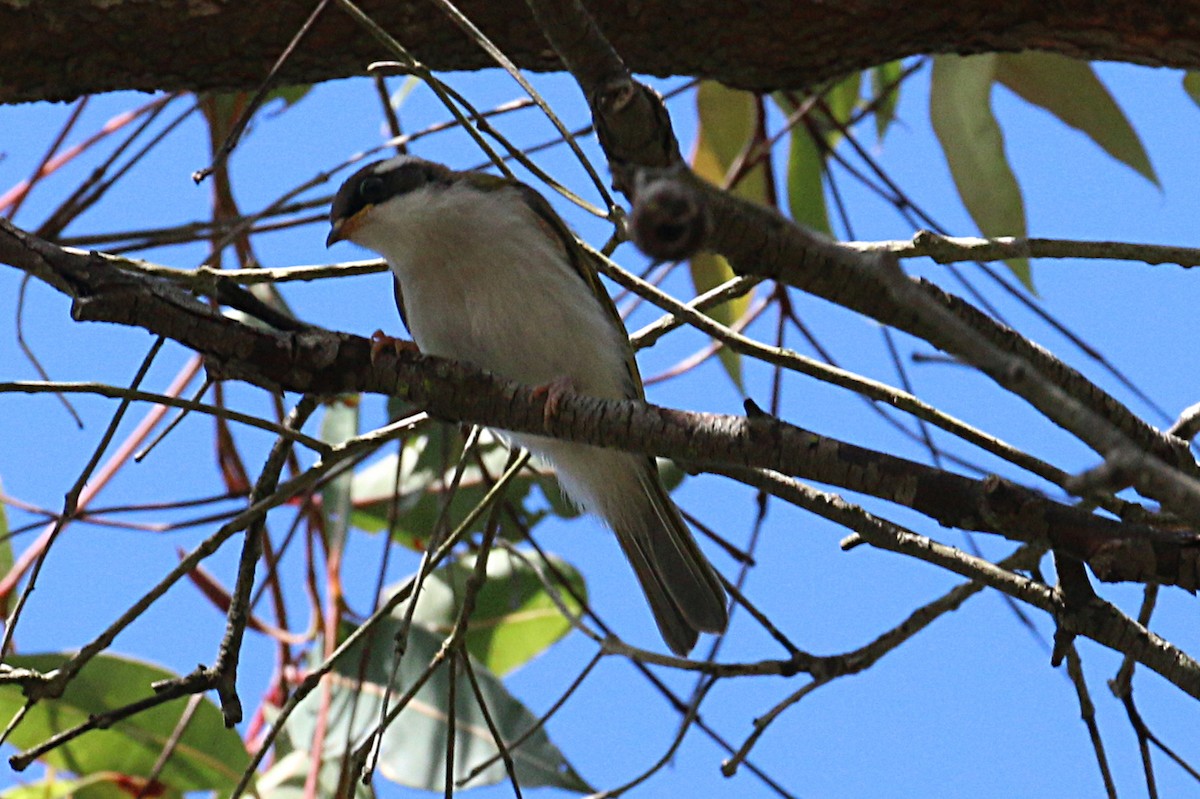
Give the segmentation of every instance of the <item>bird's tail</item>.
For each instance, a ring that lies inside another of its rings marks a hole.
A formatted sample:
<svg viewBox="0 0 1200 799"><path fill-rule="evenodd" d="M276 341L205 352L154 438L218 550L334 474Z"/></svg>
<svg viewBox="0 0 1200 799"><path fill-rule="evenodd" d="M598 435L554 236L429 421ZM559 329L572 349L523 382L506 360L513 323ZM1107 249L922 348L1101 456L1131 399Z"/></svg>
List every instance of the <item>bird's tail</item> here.
<svg viewBox="0 0 1200 799"><path fill-rule="evenodd" d="M644 456L533 436L509 434L515 442L536 452L555 465L557 477L566 494L586 510L601 516L613 531L636 574L665 642L676 655L686 656L695 645L699 632L722 632L727 624L726 595L718 575L705 557L662 484L653 460Z"/></svg>
<svg viewBox="0 0 1200 799"><path fill-rule="evenodd" d="M715 571L702 552L661 482L652 460L646 458L644 466L637 472L638 491L626 496L619 512L605 514L638 578L664 640L675 654L685 657L695 645L699 632L721 633L727 626L726 593Z"/></svg>

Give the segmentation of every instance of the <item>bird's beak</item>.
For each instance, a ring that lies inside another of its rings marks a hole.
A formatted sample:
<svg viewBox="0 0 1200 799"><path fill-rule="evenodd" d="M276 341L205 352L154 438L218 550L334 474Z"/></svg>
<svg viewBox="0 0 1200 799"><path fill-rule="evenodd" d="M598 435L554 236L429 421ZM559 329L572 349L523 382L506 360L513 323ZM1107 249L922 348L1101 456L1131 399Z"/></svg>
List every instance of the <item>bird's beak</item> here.
<svg viewBox="0 0 1200 799"><path fill-rule="evenodd" d="M325 237L325 245L326 251L330 247L334 246L337 242L346 240L347 233L346 230L346 220L337 220L329 231L329 235Z"/></svg>
<svg viewBox="0 0 1200 799"><path fill-rule="evenodd" d="M361 226L370 207L369 206L360 210L352 216L335 220L327 237L326 244L327 248L338 242L351 239L352 235Z"/></svg>

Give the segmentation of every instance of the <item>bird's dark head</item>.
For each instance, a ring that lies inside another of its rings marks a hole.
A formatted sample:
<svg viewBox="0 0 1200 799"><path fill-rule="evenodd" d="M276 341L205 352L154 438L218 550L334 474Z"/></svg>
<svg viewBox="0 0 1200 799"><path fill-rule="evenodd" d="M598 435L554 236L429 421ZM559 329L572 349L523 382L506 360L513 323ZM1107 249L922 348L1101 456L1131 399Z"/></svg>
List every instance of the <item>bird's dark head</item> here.
<svg viewBox="0 0 1200 799"><path fill-rule="evenodd" d="M373 209L391 200L430 186L452 185L454 173L447 167L415 157L404 155L370 164L360 169L346 180L335 195L330 212L331 228L326 241L327 247L339 241L353 240L355 231L369 219Z"/></svg>

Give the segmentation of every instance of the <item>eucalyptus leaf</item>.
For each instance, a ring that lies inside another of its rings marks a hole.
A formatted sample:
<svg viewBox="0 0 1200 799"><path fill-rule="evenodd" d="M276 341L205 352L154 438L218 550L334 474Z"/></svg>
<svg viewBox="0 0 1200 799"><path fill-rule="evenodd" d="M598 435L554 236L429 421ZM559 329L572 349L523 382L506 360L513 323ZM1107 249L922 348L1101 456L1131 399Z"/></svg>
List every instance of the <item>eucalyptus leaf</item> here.
<svg viewBox="0 0 1200 799"><path fill-rule="evenodd" d="M731 167L745 155L755 138L759 124L756 98L752 93L742 90L732 89L714 81L702 81L697 91L698 134L691 162L696 173L715 185L723 186L727 181ZM730 189L738 197L762 204L768 200L768 177L764 161L746 171Z"/></svg>
<svg viewBox="0 0 1200 799"><path fill-rule="evenodd" d="M1196 104L1200 106L1200 72L1192 71L1184 73L1182 80L1183 87L1187 93Z"/></svg>
<svg viewBox="0 0 1200 799"><path fill-rule="evenodd" d="M713 81L703 81L697 91L698 135L691 161L695 174L720 187L730 183L731 172L746 155L756 138L759 126L758 104L754 95L746 91L731 89ZM701 253L691 259L690 268L693 284L697 293L702 293L732 278L735 273L723 257L710 253ZM764 158L762 162L745 171L737 182L731 185L730 191L738 197L760 204L772 204L769 177L769 160ZM744 316L752 301L752 296L748 294L707 310L705 314L728 327ZM744 388L740 354L723 347L718 354L724 368L740 391Z"/></svg>
<svg viewBox="0 0 1200 799"><path fill-rule="evenodd" d="M861 105L861 95L862 73L856 70L843 78L826 91L824 99L832 120L825 123L825 136L828 149L834 150L844 136L839 127L849 123L854 113Z"/></svg>
<svg viewBox="0 0 1200 799"><path fill-rule="evenodd" d="M274 100L280 100L282 104L273 112L276 114L281 113L294 105L309 94L312 88L312 84L296 84L277 87L268 92L264 100L264 106Z"/></svg>
<svg viewBox="0 0 1200 799"><path fill-rule="evenodd" d="M430 425L406 439L400 454L391 453L356 472L351 483L352 523L370 533L386 529L390 517L395 515L394 537L409 546L422 550L431 536L454 476L463 440L456 425ZM495 479L503 473L509 461L509 451L506 445L492 433L485 431L481 434L477 454L469 457L447 516L452 526L483 499ZM568 503L559 501L553 478L525 468L509 484L505 499L513 514L500 514L501 534L514 539L519 538L521 529L532 527L546 515L544 511L531 509L531 489L536 483L551 500L551 508L557 515L574 516L578 511ZM482 530L486 520L486 513L474 522L473 530Z"/></svg>
<svg viewBox="0 0 1200 799"><path fill-rule="evenodd" d="M898 60L879 65L871 69L871 87L873 98L874 115L877 137L881 143L895 118L897 107L899 103L900 87L899 79L903 72L903 63Z"/></svg>
<svg viewBox="0 0 1200 799"><path fill-rule="evenodd" d="M154 696L150 684L179 676L145 663L103 653L93 658L72 680L61 697L35 704L9 736L9 743L26 749L102 713ZM50 751L42 759L47 765L82 777L112 773L146 778L174 734L188 700L179 698L113 723L109 728L91 731ZM210 699L201 700L157 779L169 791L182 792L209 790L228 791L236 784L249 759L237 731L226 728L220 711ZM70 655L63 653L10 656L7 665L47 673L60 666ZM11 719L26 702L18 685L0 685L0 716Z"/></svg>
<svg viewBox="0 0 1200 799"><path fill-rule="evenodd" d="M826 234L832 234L825 197L823 179L826 163L823 149L818 147L806 125L800 124L792 129L789 141L789 155L787 177L787 187L789 210L794 221Z"/></svg>
<svg viewBox="0 0 1200 799"><path fill-rule="evenodd" d="M84 777L67 777L58 773L51 774L40 780L10 787L0 792L0 799L98 799L129 799L136 796L145 786L145 795L157 799L175 799L182 796L181 792L165 789L159 784L146 785L145 781L114 772L100 772Z"/></svg>
<svg viewBox="0 0 1200 799"><path fill-rule="evenodd" d="M1150 160L1137 133L1118 104L1087 62L1052 53L1031 51L1000 54L996 57L996 80L1026 101L1045 109L1069 126L1082 132L1115 159L1129 166L1155 185L1160 185Z"/></svg>
<svg viewBox="0 0 1200 799"><path fill-rule="evenodd" d="M256 789L257 799L306 799L306 786L311 768L311 756L308 751L284 747L290 749L257 778ZM348 795L345 782L354 784L354 799L371 799L376 795L373 787L362 782L357 775L343 774L344 757L326 757L322 762L316 778L318 797L343 797Z"/></svg>
<svg viewBox="0 0 1200 799"><path fill-rule="evenodd" d="M990 237L1006 235L1021 237L1026 235L1025 213L1020 189L1005 152L1003 135L992 111L990 98L998 57L995 53L965 57L950 55L935 57L932 73L930 113L934 130L940 142L961 199L983 234ZM1014 259L1007 262L1010 269L1027 288L1033 289L1028 259Z"/></svg>
<svg viewBox="0 0 1200 799"><path fill-rule="evenodd" d="M726 282L736 276L726 258L718 254L709 252L699 252L690 259L690 271L694 288L697 295L701 294ZM704 313L719 323L728 327L733 325L744 315L752 295L749 293L708 309ZM727 347L721 347L716 353L724 369L738 390L744 392L743 374L740 353Z"/></svg>
<svg viewBox="0 0 1200 799"><path fill-rule="evenodd" d="M468 651L495 674L504 675L539 655L569 632L571 626L549 594L538 572L552 582L556 573L563 576L574 593L558 587L558 598L574 616L583 609L575 594L586 601L587 591L583 577L575 568L558 558L550 555L548 563L533 549L521 549L519 555L495 548L488 556L487 579L477 595L474 613L470 619L466 639ZM448 634L457 618L468 580L475 566L475 555L466 554L431 573L426 579L412 618L427 628L441 634ZM394 615L402 619L408 609L406 604L398 608Z"/></svg>
<svg viewBox="0 0 1200 799"><path fill-rule="evenodd" d="M325 527L326 544L332 552L344 549L351 518L351 496L353 475L348 472L326 482L321 491L321 509ZM359 431L359 408L361 400L360 395L348 395L331 400L325 407L320 429L320 440L334 445L341 444L357 435Z"/></svg>
<svg viewBox="0 0 1200 799"><path fill-rule="evenodd" d="M331 679L323 759L340 758L348 745L357 746L377 725L385 695L390 694L389 707L395 707L396 698L423 676L445 639L419 624L408 629L406 649L396 668L396 681L389 691L387 687L394 663L394 641L402 623L391 618L380 623L368 640L350 648L336 664ZM441 791L444 787L446 743L450 717L448 701L450 682L446 662L442 662L384 733L380 742L378 773L390 781L424 790ZM537 719L479 662L472 660L474 672L489 713L508 745L521 788L550 785L581 793L592 790L551 742L544 729L538 729L518 746L514 741L535 726ZM499 752L461 666L455 675L454 778L464 779L474 768ZM301 750L312 741L323 699L320 689L304 699L283 727L289 746ZM507 779L503 763L498 760L472 777L465 787L493 784Z"/></svg>

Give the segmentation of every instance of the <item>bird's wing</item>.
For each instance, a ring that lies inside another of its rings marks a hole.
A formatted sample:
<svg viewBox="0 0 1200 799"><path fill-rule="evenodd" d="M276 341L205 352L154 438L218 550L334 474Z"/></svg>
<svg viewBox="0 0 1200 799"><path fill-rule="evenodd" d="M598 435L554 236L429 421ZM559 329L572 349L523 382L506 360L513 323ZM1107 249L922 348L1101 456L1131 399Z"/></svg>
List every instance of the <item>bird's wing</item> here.
<svg viewBox="0 0 1200 799"><path fill-rule="evenodd" d="M409 329L407 319L406 312L404 304L403 289L402 285L398 276L393 273L394 300L401 319L406 329Z"/></svg>
<svg viewBox="0 0 1200 799"><path fill-rule="evenodd" d="M583 280L625 342L625 362L628 372L628 398L644 400L644 388L632 347L628 345L628 335L616 306L601 283L591 255L581 247L574 234L541 194L525 184L513 181L512 185L520 191L542 224L545 232L558 243L571 264L575 273Z"/></svg>

